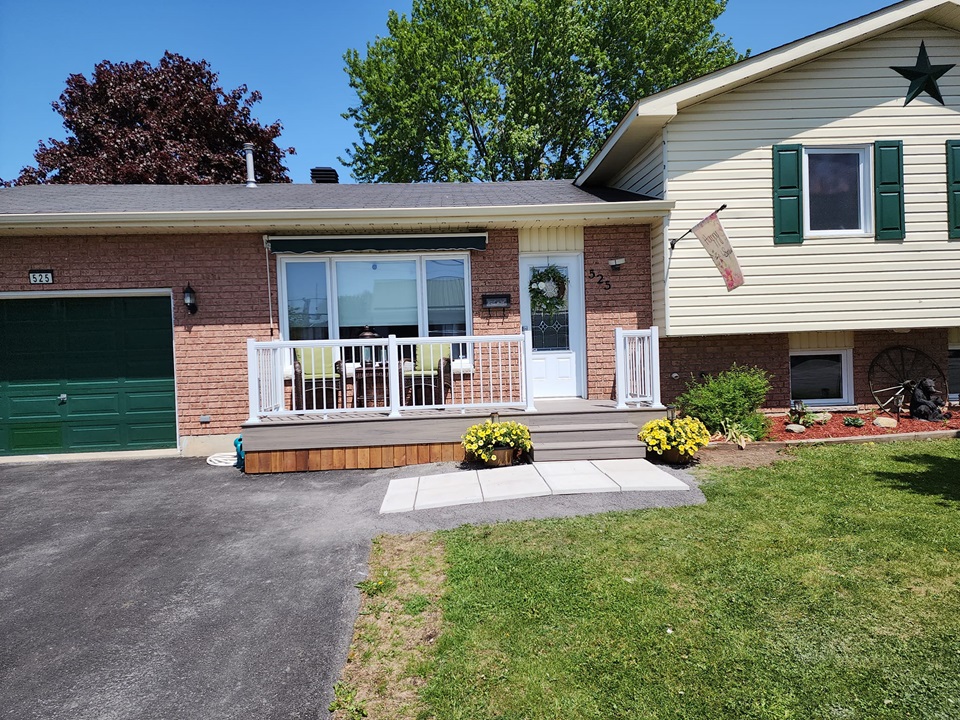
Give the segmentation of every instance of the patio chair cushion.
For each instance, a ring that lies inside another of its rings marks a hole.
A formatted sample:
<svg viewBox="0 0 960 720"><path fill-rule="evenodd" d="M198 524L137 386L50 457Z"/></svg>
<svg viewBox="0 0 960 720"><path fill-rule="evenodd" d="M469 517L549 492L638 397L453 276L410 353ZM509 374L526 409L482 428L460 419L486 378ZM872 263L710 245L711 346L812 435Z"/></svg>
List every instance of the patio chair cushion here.
<svg viewBox="0 0 960 720"><path fill-rule="evenodd" d="M320 347L318 348L296 348L296 358L301 367L302 376L307 379L324 378L340 378L337 366L337 348L331 347Z"/></svg>
<svg viewBox="0 0 960 720"><path fill-rule="evenodd" d="M416 345L416 361L414 371L419 374L435 373L442 358L450 358L451 354L451 345L448 343L425 343Z"/></svg>

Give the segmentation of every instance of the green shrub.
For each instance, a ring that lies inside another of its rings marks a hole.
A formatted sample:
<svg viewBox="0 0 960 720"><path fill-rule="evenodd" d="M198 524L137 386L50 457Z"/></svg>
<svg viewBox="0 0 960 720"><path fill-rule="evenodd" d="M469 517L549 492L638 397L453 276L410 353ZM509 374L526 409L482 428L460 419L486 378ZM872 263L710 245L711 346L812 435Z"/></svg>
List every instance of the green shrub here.
<svg viewBox="0 0 960 720"><path fill-rule="evenodd" d="M772 425L771 419L767 416L759 412L755 412L738 422L737 424L742 432L753 440L761 440L767 436Z"/></svg>
<svg viewBox="0 0 960 720"><path fill-rule="evenodd" d="M865 421L863 418L855 416L845 416L843 419L843 425L851 427L862 427L865 425Z"/></svg>
<svg viewBox="0 0 960 720"><path fill-rule="evenodd" d="M767 428L766 419L762 422L754 417L759 415L757 411L763 404L770 387L768 372L756 367L747 367L734 364L731 368L714 376L710 375L701 381L693 380L688 383L686 392L677 398L677 405L684 414L699 418L712 433L722 432L724 421L750 426L760 432L762 426L764 434Z"/></svg>

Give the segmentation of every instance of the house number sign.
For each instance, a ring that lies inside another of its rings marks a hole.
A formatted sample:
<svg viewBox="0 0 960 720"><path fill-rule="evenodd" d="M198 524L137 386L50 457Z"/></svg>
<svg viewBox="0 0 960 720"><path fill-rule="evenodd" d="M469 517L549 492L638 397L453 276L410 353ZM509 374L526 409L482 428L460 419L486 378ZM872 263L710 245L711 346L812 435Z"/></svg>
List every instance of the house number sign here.
<svg viewBox="0 0 960 720"><path fill-rule="evenodd" d="M610 281L605 279L603 274L596 273L593 269L590 269L589 274L589 278L595 280L597 284L601 286L604 290L611 290L611 285Z"/></svg>
<svg viewBox="0 0 960 720"><path fill-rule="evenodd" d="M53 270L30 270L28 274L30 284L53 284L54 280Z"/></svg>

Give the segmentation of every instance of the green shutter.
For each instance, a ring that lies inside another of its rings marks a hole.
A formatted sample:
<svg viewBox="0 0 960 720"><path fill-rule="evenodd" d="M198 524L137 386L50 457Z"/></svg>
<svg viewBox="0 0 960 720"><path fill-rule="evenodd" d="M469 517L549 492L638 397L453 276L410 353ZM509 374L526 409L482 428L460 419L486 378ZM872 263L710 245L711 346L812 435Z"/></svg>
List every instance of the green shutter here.
<svg viewBox="0 0 960 720"><path fill-rule="evenodd" d="M902 141L876 141L874 145L875 213L875 240L904 240L905 234L903 171L903 148Z"/></svg>
<svg viewBox="0 0 960 720"><path fill-rule="evenodd" d="M949 239L960 239L960 140L948 140L946 144L947 158L947 181L948 215Z"/></svg>
<svg viewBox="0 0 960 720"><path fill-rule="evenodd" d="M775 244L799 244L803 242L802 166L802 145L779 145L773 147L773 202L774 240Z"/></svg>

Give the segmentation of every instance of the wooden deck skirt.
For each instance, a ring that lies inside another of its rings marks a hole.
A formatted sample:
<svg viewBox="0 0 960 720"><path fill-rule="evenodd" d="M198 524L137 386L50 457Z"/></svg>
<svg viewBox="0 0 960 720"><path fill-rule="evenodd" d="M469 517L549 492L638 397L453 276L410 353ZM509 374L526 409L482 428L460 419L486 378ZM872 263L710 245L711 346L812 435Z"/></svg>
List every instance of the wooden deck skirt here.
<svg viewBox="0 0 960 720"><path fill-rule="evenodd" d="M379 416L294 416L268 419L262 422L245 424L242 430L246 473L255 474L344 469L379 469L438 462L458 462L465 459L461 438L467 428L490 417L490 411L431 410L414 411L396 419ZM531 427L569 422L574 419L585 422L609 420L612 412L639 425L652 417L662 416L663 412L644 409L617 410L613 402L574 399L538 402L538 413L526 413L521 410L499 410L500 419L516 420Z"/></svg>
<svg viewBox="0 0 960 720"><path fill-rule="evenodd" d="M352 469L377 469L438 462L458 462L464 460L464 451L460 442L427 444L362 447L349 447L301 450L256 451L245 452L245 472L252 474Z"/></svg>

